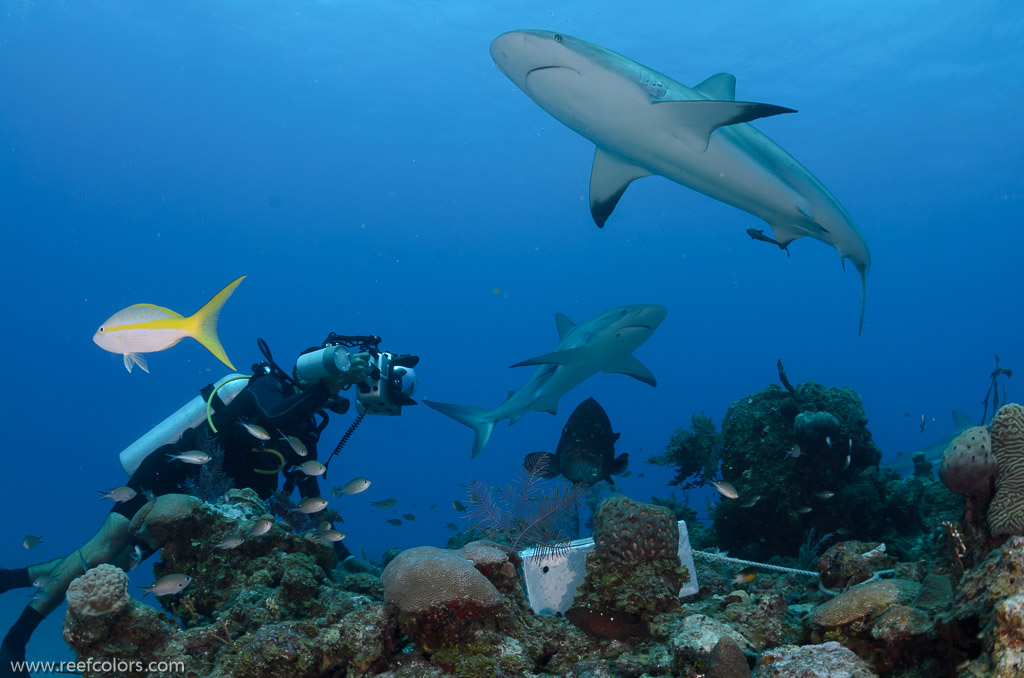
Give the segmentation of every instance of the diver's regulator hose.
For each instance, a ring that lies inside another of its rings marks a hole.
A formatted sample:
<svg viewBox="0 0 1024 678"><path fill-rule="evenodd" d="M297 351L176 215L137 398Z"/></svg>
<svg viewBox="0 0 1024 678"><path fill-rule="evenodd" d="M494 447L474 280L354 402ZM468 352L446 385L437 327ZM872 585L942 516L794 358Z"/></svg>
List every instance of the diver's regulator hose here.
<svg viewBox="0 0 1024 678"><path fill-rule="evenodd" d="M251 376L247 375L237 375L226 379L219 383L211 392L206 402L206 420L212 432L216 433L218 432L212 420L212 404L213 400L220 388L228 383L242 379L250 380Z"/></svg>

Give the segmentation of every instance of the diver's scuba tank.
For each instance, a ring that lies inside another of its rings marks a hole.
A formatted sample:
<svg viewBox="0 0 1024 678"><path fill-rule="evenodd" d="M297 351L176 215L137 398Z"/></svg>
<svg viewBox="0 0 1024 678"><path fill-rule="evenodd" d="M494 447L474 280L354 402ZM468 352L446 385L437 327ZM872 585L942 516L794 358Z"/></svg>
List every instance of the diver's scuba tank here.
<svg viewBox="0 0 1024 678"><path fill-rule="evenodd" d="M159 447L177 441L185 431L202 423L208 416L208 402L210 407L209 415L224 407L234 399L247 385L251 375L236 374L228 375L217 382L202 389L201 393L123 450L119 456L123 468L129 476L133 475L146 457Z"/></svg>

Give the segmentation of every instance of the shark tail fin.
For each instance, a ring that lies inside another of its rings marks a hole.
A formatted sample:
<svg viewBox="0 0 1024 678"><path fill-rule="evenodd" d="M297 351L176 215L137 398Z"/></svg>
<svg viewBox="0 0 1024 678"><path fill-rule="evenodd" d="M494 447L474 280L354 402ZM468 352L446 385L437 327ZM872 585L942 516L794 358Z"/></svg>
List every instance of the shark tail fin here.
<svg viewBox="0 0 1024 678"><path fill-rule="evenodd" d="M475 438L471 457L477 457L487 444L495 426L495 421L491 416L490 411L476 407L423 400L426 405L452 418L473 430L475 434Z"/></svg>

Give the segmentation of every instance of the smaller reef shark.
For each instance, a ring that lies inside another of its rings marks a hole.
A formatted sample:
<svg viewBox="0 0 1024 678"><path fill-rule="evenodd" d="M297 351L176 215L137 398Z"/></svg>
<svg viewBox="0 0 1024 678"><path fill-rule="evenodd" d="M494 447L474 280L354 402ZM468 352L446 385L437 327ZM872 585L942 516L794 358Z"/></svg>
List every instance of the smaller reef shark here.
<svg viewBox="0 0 1024 678"><path fill-rule="evenodd" d="M628 467L628 452L615 457L615 444L621 434L613 432L610 421L605 411L594 398L590 397L578 406L570 416L562 431L555 453L541 452L529 453L524 460L524 467L530 470L541 459L547 459L547 465L543 477L550 479L561 475L575 484L592 485L603 480L614 486L611 474L622 474Z"/></svg>
<svg viewBox="0 0 1024 678"><path fill-rule="evenodd" d="M911 453L899 452L895 459L881 464L882 468L889 468L904 476L913 474L915 467L913 461L914 455L923 454L925 460L934 464L939 464L945 451L954 439L965 430L975 425L966 415L957 410L952 410L952 416L955 430L953 434Z"/></svg>
<svg viewBox="0 0 1024 678"><path fill-rule="evenodd" d="M557 313L555 319L560 340L555 351L515 364L510 367L540 365L521 390L510 392L503 404L492 410L462 405L442 403L424 400L426 404L472 429L475 434L472 456L476 457L487 444L497 422L508 418L513 425L527 412L533 410L556 414L559 400L564 394L598 372L625 374L652 386L656 385L656 377L631 353L647 340L668 314L663 306L651 304L639 304L615 307L598 314L580 325L575 325L565 314Z"/></svg>
<svg viewBox="0 0 1024 678"><path fill-rule="evenodd" d="M871 262L868 246L849 214L815 176L772 140L747 123L757 119L796 111L782 106L735 100L735 75L719 72L691 88L617 53L565 34L542 30L523 30L504 33L491 42L490 53L496 65L513 83L550 115L595 144L590 190L590 208L595 223L602 228L632 181L656 174L763 219L772 227L775 244L784 249L795 239L808 236L832 246L839 252L841 262L849 258L861 275L860 329L863 325L866 278Z"/></svg>

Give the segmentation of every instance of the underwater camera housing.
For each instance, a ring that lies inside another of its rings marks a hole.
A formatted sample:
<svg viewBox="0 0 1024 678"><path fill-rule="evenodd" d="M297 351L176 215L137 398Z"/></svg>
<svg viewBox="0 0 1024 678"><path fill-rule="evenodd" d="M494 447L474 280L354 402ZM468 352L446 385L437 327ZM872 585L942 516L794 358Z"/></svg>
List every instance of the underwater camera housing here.
<svg viewBox="0 0 1024 678"><path fill-rule="evenodd" d="M393 354L389 352L379 352L375 355L371 352L370 373L366 380L357 384L357 413L362 414L371 414L395 416L400 415L402 406L418 404L411 396L416 386L416 375L413 368L419 361L418 356Z"/></svg>
<svg viewBox="0 0 1024 678"><path fill-rule="evenodd" d="M416 375L413 368L419 361L418 356L391 353L379 350L380 336L349 336L341 335L331 332L318 349L303 353L296 362L295 375L299 380L307 382L336 377L348 371L351 366L350 348L369 353L371 357L368 375L364 381L355 384L357 411L361 414L370 414L394 416L401 415L401 407L418 404L411 396L416 387Z"/></svg>

